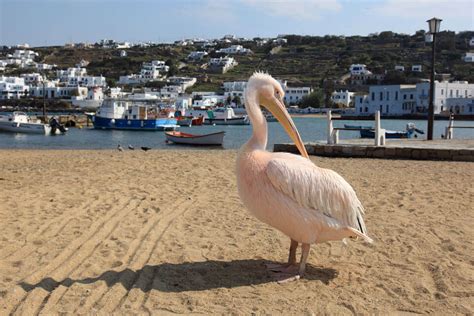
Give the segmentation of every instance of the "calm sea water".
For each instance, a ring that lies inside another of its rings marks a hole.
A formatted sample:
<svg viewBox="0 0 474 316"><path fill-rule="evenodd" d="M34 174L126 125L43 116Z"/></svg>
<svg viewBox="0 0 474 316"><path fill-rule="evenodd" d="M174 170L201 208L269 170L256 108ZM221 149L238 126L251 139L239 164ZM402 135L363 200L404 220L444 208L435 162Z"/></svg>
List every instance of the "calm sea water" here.
<svg viewBox="0 0 474 316"><path fill-rule="evenodd" d="M125 147L130 144L135 147L146 146L158 149L190 149L181 145L166 144L164 132L155 132L104 130L70 128L66 135L55 135L57 136L20 134L0 132L0 148L57 149L115 149L119 143ZM180 131L191 133L202 134L220 131L226 131L223 148L228 149L237 149L248 140L252 132L251 125L246 126L209 126L181 127ZM301 135L304 142L323 141L327 139L327 122L325 118L296 117L294 121ZM274 144L291 141L279 123L273 122L269 124L269 139L267 148L271 150ZM397 120L382 120L382 128L393 130L404 130L407 123L412 121L419 128L426 132L427 124L425 120L421 121L413 120L409 121ZM474 139L474 129L454 129L454 139ZM440 138L449 122L445 121L435 121L434 132L434 138ZM373 126L374 121L335 121L335 126L343 127L344 124L361 125L368 125ZM359 131L342 131L339 139L359 138ZM458 121L454 124L465 126L474 126L474 121ZM425 135L419 135L423 139Z"/></svg>

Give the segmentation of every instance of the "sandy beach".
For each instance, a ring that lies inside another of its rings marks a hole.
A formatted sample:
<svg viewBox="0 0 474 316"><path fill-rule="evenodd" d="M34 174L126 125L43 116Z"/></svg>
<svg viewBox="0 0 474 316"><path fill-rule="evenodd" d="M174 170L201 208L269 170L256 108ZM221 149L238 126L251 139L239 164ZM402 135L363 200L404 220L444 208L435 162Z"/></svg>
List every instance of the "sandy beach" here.
<svg viewBox="0 0 474 316"><path fill-rule="evenodd" d="M286 261L289 242L287 237L255 219L245 210L238 197L234 169L236 151L227 150L191 151L156 150L148 151L82 151L0 150L0 314L36 315L73 314L254 314L316 315L329 314L470 314L474 313L474 231L473 227L474 163L464 162L311 158L317 165L336 170L352 184L366 209L366 223L374 244L368 245L358 241L349 241L347 246L339 242L312 245L306 279L279 285L263 264Z"/></svg>

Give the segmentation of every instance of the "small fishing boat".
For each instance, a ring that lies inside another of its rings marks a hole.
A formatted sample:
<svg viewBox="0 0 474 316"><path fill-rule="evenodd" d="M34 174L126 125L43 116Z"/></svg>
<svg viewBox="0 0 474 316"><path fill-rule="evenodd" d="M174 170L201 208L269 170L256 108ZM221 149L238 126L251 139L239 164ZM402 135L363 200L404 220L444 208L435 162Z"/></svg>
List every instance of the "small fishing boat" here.
<svg viewBox="0 0 474 316"><path fill-rule="evenodd" d="M403 139L412 138L415 134L416 133L423 134L425 133L421 130L415 127L416 126L412 123L408 123L405 131L400 131L386 130L385 134L385 138L388 139ZM369 129L360 129L360 132L361 138L375 138L375 130L371 128Z"/></svg>
<svg viewBox="0 0 474 316"><path fill-rule="evenodd" d="M195 117L191 116L179 116L181 117L177 117L177 124L180 126L199 126L203 125L204 120L204 116Z"/></svg>
<svg viewBox="0 0 474 316"><path fill-rule="evenodd" d="M373 129L373 127L371 126L354 125L352 125L344 124L345 129L346 128L355 129Z"/></svg>
<svg viewBox="0 0 474 316"><path fill-rule="evenodd" d="M65 133L67 129L66 129L54 118L50 119L50 124L46 124L42 123L38 120L33 119L29 117L26 113L16 111L11 114L5 115L0 115L0 130L3 131L19 133L46 134L60 134Z"/></svg>
<svg viewBox="0 0 474 316"><path fill-rule="evenodd" d="M196 145L206 145L221 146L223 143L223 139L225 135L225 131L218 132L209 134L198 135L185 133L176 131L171 132L165 132L167 142L172 142L177 144Z"/></svg>

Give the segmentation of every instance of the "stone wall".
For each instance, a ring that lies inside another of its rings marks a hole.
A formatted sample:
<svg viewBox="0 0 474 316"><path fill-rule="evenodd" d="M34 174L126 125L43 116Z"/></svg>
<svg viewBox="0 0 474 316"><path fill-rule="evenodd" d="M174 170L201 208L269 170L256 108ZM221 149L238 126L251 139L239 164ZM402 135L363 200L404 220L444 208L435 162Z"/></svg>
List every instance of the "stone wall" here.
<svg viewBox="0 0 474 316"><path fill-rule="evenodd" d="M344 157L367 158L400 159L431 160L466 161L474 162L474 149L449 149L429 148L381 146L380 147L365 145L343 145L309 144L304 144L309 155L329 157ZM274 144L274 152L285 152L298 153L297 147L293 144Z"/></svg>

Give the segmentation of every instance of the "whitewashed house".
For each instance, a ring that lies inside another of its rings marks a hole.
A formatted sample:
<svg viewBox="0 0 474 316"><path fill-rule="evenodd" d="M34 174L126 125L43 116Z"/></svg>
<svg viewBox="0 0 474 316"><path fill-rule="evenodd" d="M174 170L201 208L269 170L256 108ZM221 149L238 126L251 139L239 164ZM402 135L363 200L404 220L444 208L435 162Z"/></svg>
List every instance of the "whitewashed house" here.
<svg viewBox="0 0 474 316"><path fill-rule="evenodd" d="M96 87L89 89L86 96L83 95L73 96L71 98L72 105L77 107L84 108L97 108L102 104L104 97L103 91L102 87Z"/></svg>
<svg viewBox="0 0 474 316"><path fill-rule="evenodd" d="M309 95L314 90L310 87L288 87L286 81L280 82L282 81L279 81L285 91L285 93L284 100L287 105L292 105L299 104L305 96Z"/></svg>
<svg viewBox="0 0 474 316"><path fill-rule="evenodd" d="M405 71L405 67L401 65L396 65L394 68L395 72L396 71L404 72Z"/></svg>
<svg viewBox="0 0 474 316"><path fill-rule="evenodd" d="M373 74L367 69L365 64L353 64L349 67L349 71L351 75L368 75Z"/></svg>
<svg viewBox="0 0 474 316"><path fill-rule="evenodd" d="M27 95L29 90L29 86L25 82L24 78L16 77L12 77L0 76L0 99L18 99Z"/></svg>
<svg viewBox="0 0 474 316"><path fill-rule="evenodd" d="M414 72L422 72L422 65L412 65L411 71Z"/></svg>
<svg viewBox="0 0 474 316"><path fill-rule="evenodd" d="M250 54L253 52L249 49L245 48L241 45L231 45L231 46L227 48L224 48L217 50L216 49L216 53L230 54Z"/></svg>
<svg viewBox="0 0 474 316"><path fill-rule="evenodd" d="M204 51L192 51L187 57L188 60L191 61L199 61L203 59L204 57L208 55L208 53Z"/></svg>
<svg viewBox="0 0 474 316"><path fill-rule="evenodd" d="M237 61L232 57L225 56L227 57L212 58L209 60L208 65L210 71L216 72L225 73L233 68L237 65L238 65Z"/></svg>
<svg viewBox="0 0 474 316"><path fill-rule="evenodd" d="M462 115L474 115L474 97L469 97L471 98L448 98L446 101L445 107L445 111L455 114Z"/></svg>
<svg viewBox="0 0 474 316"><path fill-rule="evenodd" d="M469 42L470 47L471 46L474 46L474 37L472 37Z"/></svg>
<svg viewBox="0 0 474 316"><path fill-rule="evenodd" d="M36 63L35 66L36 69L39 70L51 70L56 67L58 66L54 64L50 65L52 64L40 63Z"/></svg>
<svg viewBox="0 0 474 316"><path fill-rule="evenodd" d="M121 50L120 53L120 57L127 57L127 51L123 50Z"/></svg>
<svg viewBox="0 0 474 316"><path fill-rule="evenodd" d="M30 87L29 94L34 97L43 98L43 91L46 98L49 99L69 99L74 96L82 98L86 97L88 93L88 87L83 87L75 86L77 87L67 86L56 86L56 84L51 82L46 82L44 88L42 84L35 87Z"/></svg>
<svg viewBox="0 0 474 316"><path fill-rule="evenodd" d="M331 96L331 101L335 103L335 104L339 104L345 107L349 107L353 102L354 97L355 93L347 90L343 91L339 91L334 91Z"/></svg>
<svg viewBox="0 0 474 316"><path fill-rule="evenodd" d="M30 73L28 74L22 74L21 76L24 80L25 84L30 85L36 85L41 82L43 82L43 78L44 79L42 75L38 73Z"/></svg>
<svg viewBox="0 0 474 316"><path fill-rule="evenodd" d="M369 95L357 95L355 98L355 110L357 115L371 115L378 111L385 115L397 115L422 113L427 114L429 105L429 82L424 82L414 85L385 85L369 86ZM466 82L440 82L436 81L434 92L434 113L437 114L448 110L447 105L448 99L455 98L472 98L474 95L474 84L470 84Z"/></svg>
<svg viewBox="0 0 474 316"><path fill-rule="evenodd" d="M158 80L162 78L160 71L164 73L169 71L169 66L165 65L165 61L154 60L156 61L146 62L142 64L142 68L139 74L135 74L123 76L120 76L119 80L119 84L137 84L149 82Z"/></svg>
<svg viewBox="0 0 474 316"><path fill-rule="evenodd" d="M87 87L98 87L96 86L106 87L107 85L105 77L101 76L88 76L85 68L76 67L72 67L65 70L60 70L56 71L56 74L61 83L63 83L70 87L80 86Z"/></svg>
<svg viewBox="0 0 474 316"><path fill-rule="evenodd" d="M167 78L169 79L167 80L174 85L180 86L182 91L183 92L190 87L192 87L197 81L197 79L193 77L180 77L175 76Z"/></svg>
<svg viewBox="0 0 474 316"><path fill-rule="evenodd" d="M474 53L468 52L466 52L464 57L463 55L463 60L466 62L474 62Z"/></svg>

